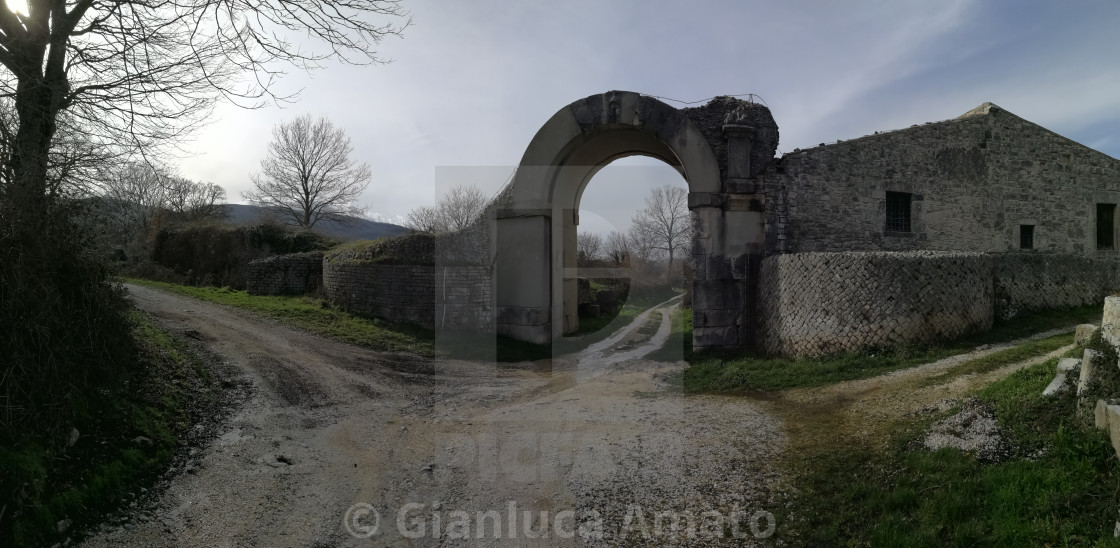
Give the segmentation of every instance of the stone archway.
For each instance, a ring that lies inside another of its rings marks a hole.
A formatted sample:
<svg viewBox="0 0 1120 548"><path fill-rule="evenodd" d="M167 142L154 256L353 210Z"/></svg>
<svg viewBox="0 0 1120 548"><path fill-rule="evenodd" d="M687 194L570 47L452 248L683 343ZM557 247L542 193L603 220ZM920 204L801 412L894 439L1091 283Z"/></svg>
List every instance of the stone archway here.
<svg viewBox="0 0 1120 548"><path fill-rule="evenodd" d="M497 211L495 250L495 322L499 334L536 343L548 343L576 321L576 230L581 193L595 173L613 160L635 154L655 157L678 169L687 182L693 229L691 260L695 275L693 286L693 341L696 348L751 346L754 341L753 311L758 265L764 253L763 191L754 188L751 178L772 157L777 141L777 127L766 107L725 97L687 113L647 96L631 92L613 91L575 101L552 116L530 142L515 174L506 208ZM764 146L751 146L761 135Z"/></svg>

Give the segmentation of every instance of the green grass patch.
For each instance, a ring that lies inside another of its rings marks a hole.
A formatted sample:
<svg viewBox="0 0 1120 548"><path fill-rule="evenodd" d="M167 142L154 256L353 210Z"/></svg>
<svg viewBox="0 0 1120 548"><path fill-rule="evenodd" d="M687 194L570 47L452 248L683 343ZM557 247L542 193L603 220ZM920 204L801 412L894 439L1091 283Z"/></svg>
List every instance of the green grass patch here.
<svg viewBox="0 0 1120 548"><path fill-rule="evenodd" d="M794 504L790 535L803 545L939 546L1013 546L1118 545L1112 534L1120 499L1120 467L1105 433L1077 419L1075 397L1045 398L1040 394L1053 376L1056 359L1017 372L981 390L976 397L991 406L1013 450L1010 459L986 464L953 448L930 452L915 445L935 416L898 424L891 429L899 433L884 453L877 452L864 445L833 443L791 457L799 494Z"/></svg>
<svg viewBox="0 0 1120 548"><path fill-rule="evenodd" d="M97 522L102 515L134 497L140 487L149 486L171 461L182 440L189 434L200 410L221 406L224 397L220 383L207 365L191 352L186 343L169 335L138 312L132 312L129 318L140 355L141 370L128 380L122 396L108 403L80 403L74 427L80 435L73 446L52 444L45 440L30 440L15 446L0 446L0 483L5 511L0 520L0 546L49 545L76 535L82 528ZM56 529L60 520L72 520L71 529L61 536Z"/></svg>
<svg viewBox="0 0 1120 548"><path fill-rule="evenodd" d="M869 377L934 361L973 350L980 345L1001 343L1029 336L1042 331L1099 321L1101 313L1100 306L1094 305L1061 310L1025 314L1012 320L999 322L989 331L955 340L926 345L907 345L886 349L849 353L818 358L774 358L755 355L738 356L711 352L685 355L691 366L684 372L685 391L696 393L749 393L757 391L771 391L799 387L816 386ZM1045 346L1057 344L1050 350L1063 346L1052 341L1031 347L1028 352L1043 354ZM1072 342L1072 335L1062 335L1068 342Z"/></svg>
<svg viewBox="0 0 1120 548"><path fill-rule="evenodd" d="M682 360L691 353L692 337L692 311L678 308L673 313L671 320L671 332L666 342L661 348L646 356L648 360L667 362L674 362Z"/></svg>
<svg viewBox="0 0 1120 548"><path fill-rule="evenodd" d="M244 309L276 320L288 325L357 345L380 351L407 352L427 357L434 356L432 332L415 326L390 323L362 317L330 306L323 300L307 296L266 296L250 295L245 291L222 288L186 286L140 279L126 279L127 282L173 292L199 299Z"/></svg>
<svg viewBox="0 0 1120 548"><path fill-rule="evenodd" d="M945 383L961 375L989 372L1005 366L1021 362L1029 359L1047 354L1073 343L1070 333L1065 333L1042 339L1028 342L1009 349L995 352L983 357L963 362L952 367L940 374L923 379L920 386L928 386Z"/></svg>

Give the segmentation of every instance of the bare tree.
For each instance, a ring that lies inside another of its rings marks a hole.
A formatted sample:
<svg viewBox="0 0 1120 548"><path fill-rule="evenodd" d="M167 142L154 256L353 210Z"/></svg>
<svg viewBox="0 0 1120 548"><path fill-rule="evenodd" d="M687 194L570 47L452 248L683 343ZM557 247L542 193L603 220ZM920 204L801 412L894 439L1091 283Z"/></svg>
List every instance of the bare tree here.
<svg viewBox="0 0 1120 548"><path fill-rule="evenodd" d="M0 216L20 237L32 238L48 213L49 156L62 112L104 148L151 147L169 143L204 120L218 99L227 98L255 107L264 99L286 100L272 93L273 85L288 67L311 70L330 57L349 62L382 62L373 49L384 37L398 35L409 24L371 23L370 16L393 18L407 16L396 0L323 0L313 3L270 0L251 2L240 0L27 0L26 14L15 11L11 3L0 2L0 65L10 76L0 79L0 96L12 98L18 120L11 143L13 149L8 161L11 177L4 196ZM292 41L293 36L304 36L312 39Z"/></svg>
<svg viewBox="0 0 1120 548"><path fill-rule="evenodd" d="M292 121L279 124L273 131L273 140L266 156L261 162L261 173L252 175L254 189L243 194L246 199L267 209L274 209L291 218L301 227L310 228L323 219L344 223L350 222L365 211L354 203L369 184L370 170L367 164L357 164L350 158L353 148L345 132L325 118L314 120L307 114Z"/></svg>
<svg viewBox="0 0 1120 548"><path fill-rule="evenodd" d="M577 233L577 266L588 267L601 258L603 247L603 240L601 236L595 233L583 232Z"/></svg>
<svg viewBox="0 0 1120 548"><path fill-rule="evenodd" d="M141 163L133 163L123 167L104 182L106 203L117 242L123 245L128 253L133 256L144 255L146 233L166 203L168 174L163 170Z"/></svg>
<svg viewBox="0 0 1120 548"><path fill-rule="evenodd" d="M644 251L647 245L649 249L665 253L669 263L668 268L671 272L675 255L684 250L688 244L691 230L687 202L687 191L682 188L665 185L654 189L646 199L646 206L634 216L632 223L632 240L635 248Z"/></svg>
<svg viewBox="0 0 1120 548"><path fill-rule="evenodd" d="M457 232L464 230L475 224L485 211L489 203L488 199L476 186L456 186L444 195L436 206L422 206L409 212L406 219L406 226L414 230L437 234Z"/></svg>
<svg viewBox="0 0 1120 548"><path fill-rule="evenodd" d="M225 206L226 192L224 188L216 184L196 182L182 177L168 177L165 185L166 195L165 206L177 219L186 221L215 220L223 219L228 215Z"/></svg>
<svg viewBox="0 0 1120 548"><path fill-rule="evenodd" d="M610 261L616 266L629 266L632 252L632 246L630 238L626 234L616 231L612 231L607 237L605 244L605 253Z"/></svg>

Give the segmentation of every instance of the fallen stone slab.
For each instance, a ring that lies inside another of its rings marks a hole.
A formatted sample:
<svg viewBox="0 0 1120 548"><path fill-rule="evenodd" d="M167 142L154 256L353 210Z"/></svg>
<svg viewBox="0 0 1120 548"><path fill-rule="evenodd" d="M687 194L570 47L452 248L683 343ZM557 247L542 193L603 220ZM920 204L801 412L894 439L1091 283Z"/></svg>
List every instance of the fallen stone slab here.
<svg viewBox="0 0 1120 548"><path fill-rule="evenodd" d="M1081 361L1075 358L1062 358L1057 364L1055 377L1043 392L1043 396L1053 396L1064 391L1067 385L1066 382L1069 377L1075 375L1078 368L1080 367Z"/></svg>
<svg viewBox="0 0 1120 548"><path fill-rule="evenodd" d="M1058 372L1054 378L1043 391L1042 395L1048 397L1057 395L1066 389L1067 374L1064 372Z"/></svg>

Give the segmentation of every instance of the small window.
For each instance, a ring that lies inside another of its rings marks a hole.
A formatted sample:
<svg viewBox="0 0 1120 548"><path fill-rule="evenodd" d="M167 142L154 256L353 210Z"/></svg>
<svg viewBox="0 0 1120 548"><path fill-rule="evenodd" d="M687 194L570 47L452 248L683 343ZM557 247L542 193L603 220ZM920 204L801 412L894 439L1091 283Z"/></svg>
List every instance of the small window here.
<svg viewBox="0 0 1120 548"><path fill-rule="evenodd" d="M911 232L911 193L891 192L886 192L886 216L885 231L890 232Z"/></svg>
<svg viewBox="0 0 1120 548"><path fill-rule="evenodd" d="M1097 203L1096 220L1096 233L1097 249L1106 250L1114 249L1114 220L1116 204L1111 204Z"/></svg>
<svg viewBox="0 0 1120 548"><path fill-rule="evenodd" d="M1020 225L1020 249L1034 249L1034 225Z"/></svg>

